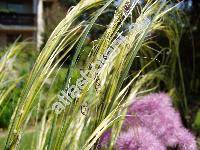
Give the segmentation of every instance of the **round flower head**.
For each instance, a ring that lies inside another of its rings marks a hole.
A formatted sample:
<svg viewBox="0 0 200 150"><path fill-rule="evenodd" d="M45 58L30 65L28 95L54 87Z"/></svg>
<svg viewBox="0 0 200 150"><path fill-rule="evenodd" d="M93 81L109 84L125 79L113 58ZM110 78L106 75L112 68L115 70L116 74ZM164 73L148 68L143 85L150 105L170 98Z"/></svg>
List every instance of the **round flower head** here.
<svg viewBox="0 0 200 150"><path fill-rule="evenodd" d="M186 150L183 148L181 148L187 146L184 144L185 146L181 146L183 143L180 139L184 140L183 136L177 136L177 134L180 135L184 135L187 137L191 137L187 139L193 143L195 143L194 137L188 132L186 132L187 130L183 127L179 113L175 111L175 110L172 106L172 102L169 96L163 93L157 93L155 94L150 94L141 98L136 101L129 107L128 111L128 115L125 120L123 127L123 129L126 129L130 127L138 126L138 124L141 126L148 128L153 134L157 136L166 147L176 147L178 144L180 148ZM183 137L181 138L177 138L179 137ZM128 116L131 115L133 116Z"/></svg>
<svg viewBox="0 0 200 150"><path fill-rule="evenodd" d="M159 139L148 130L147 128L143 127L139 127L137 128L129 128L126 132L122 132L118 138L117 141L115 148L117 150L166 150L165 146L161 143Z"/></svg>
<svg viewBox="0 0 200 150"><path fill-rule="evenodd" d="M117 140L115 148L117 150L162 150L167 149L168 146L173 148L177 147L181 150L197 150L196 142L194 137L182 124L180 116L178 112L174 109L172 105L172 101L168 95L163 93L157 93L155 94L150 94L146 96L138 98L128 109L127 116L123 124L121 133ZM101 145L105 148L107 148L110 140L111 132L107 131L102 137L100 141Z"/></svg>

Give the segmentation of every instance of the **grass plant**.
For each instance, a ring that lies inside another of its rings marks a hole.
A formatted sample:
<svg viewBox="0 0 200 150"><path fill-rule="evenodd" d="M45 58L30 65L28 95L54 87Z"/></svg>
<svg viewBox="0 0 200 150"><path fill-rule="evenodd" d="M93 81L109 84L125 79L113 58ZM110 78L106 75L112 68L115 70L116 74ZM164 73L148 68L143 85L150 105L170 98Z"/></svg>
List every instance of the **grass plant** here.
<svg viewBox="0 0 200 150"><path fill-rule="evenodd" d="M112 138L109 149L113 149L116 139L119 134L127 109L133 98L153 91L157 91L161 90L160 86L163 82L166 91L176 88L175 77L177 70L177 63L182 86L182 90L184 94L184 85L179 54L179 45L181 34L181 27L171 18L177 18L181 23L181 18L176 10L180 3L172 3L171 1L155 0L148 0L143 4L139 4L140 0L135 0L131 2L128 0L123 0L113 13L113 18L107 26L100 38L96 39L92 42L94 46L91 48L86 60L81 69L88 70L92 64L101 58L106 51L120 35L126 37L123 43L116 43L114 51L118 53L111 53L103 67L98 70L96 79L91 79L84 87L80 94L79 98L73 100L72 104L66 107L64 111L59 115L52 111L51 107L54 102L58 101L57 94L51 94L51 87L56 85L55 79L51 80L47 94L43 103L41 96L49 79L54 75L53 78L58 79L56 72L60 72L62 62L73 52L71 64L67 69L65 82L62 88L66 88L75 83L77 79L81 77L78 62L80 55L84 53L84 45L91 44L86 42L87 37L94 27L95 23L101 16L112 4L114 0L81 0L66 16L58 25L52 33L43 49L40 53L26 81L26 84L17 103L15 111L10 122L9 131L6 144L5 149L20 149L24 136L23 133L25 131L32 114L36 112L34 128L38 131L34 136L36 143L33 143L32 148L37 150L48 149L58 150L63 149L77 150L81 149L83 150L96 149L98 141L101 136L107 129L112 128ZM78 17L87 11L97 9L87 20L79 22ZM148 18L149 22L139 30L134 27L129 30L126 26L136 22L141 27L144 23L144 18ZM5 97L14 87L17 80L5 91L1 93L0 104L4 101ZM88 113L84 116L81 112L81 106L87 102ZM161 45L156 37L163 37L167 41L167 45ZM187 101L186 97L182 103L186 115L187 113ZM6 62L13 54L13 50L4 57ZM45 105L44 110L40 119L39 116L42 105ZM0 79L3 78L3 74L0 70ZM6 64L2 61L0 69ZM124 9L128 6L128 10Z"/></svg>

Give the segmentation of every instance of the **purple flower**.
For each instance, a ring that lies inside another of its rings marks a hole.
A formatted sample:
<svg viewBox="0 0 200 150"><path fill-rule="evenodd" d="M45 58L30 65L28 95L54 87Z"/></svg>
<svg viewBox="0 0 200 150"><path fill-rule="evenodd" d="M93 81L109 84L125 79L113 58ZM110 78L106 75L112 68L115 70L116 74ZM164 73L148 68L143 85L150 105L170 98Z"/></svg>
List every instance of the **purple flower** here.
<svg viewBox="0 0 200 150"><path fill-rule="evenodd" d="M166 149L163 144L161 144L160 140L147 129L148 128L142 127L135 128L137 127L133 128L130 128L126 131L128 132L122 132L118 138L116 144L115 149L118 150L166 150Z"/></svg>
<svg viewBox="0 0 200 150"><path fill-rule="evenodd" d="M197 147L196 142L194 137L189 131L184 128L180 128L180 131L176 132L176 134L179 144L180 149L183 150L197 150Z"/></svg>
<svg viewBox="0 0 200 150"><path fill-rule="evenodd" d="M180 116L178 112L173 108L171 98L167 94L161 93L156 93L154 94L150 94L146 96L138 98L132 103L128 109L127 116L124 121L121 133L117 140L116 144L115 149L120 150L158 150L167 149L167 147L173 147L171 148L179 147L180 150L197 150L195 138L182 124ZM108 146L111 134L111 131L108 131L101 137L100 142L101 147L107 148Z"/></svg>
<svg viewBox="0 0 200 150"><path fill-rule="evenodd" d="M194 137L183 127L179 113L175 111L175 110L172 106L172 102L169 96L163 93L159 93L155 94L150 94L141 98L136 101L129 107L127 115L134 115L132 116L127 116L124 123L123 128L124 129L126 129L130 127L139 126L137 125L148 128L153 134L157 136L166 147L175 147L178 145L182 150L186 150L188 147L188 150L195 150L196 148ZM190 147L190 145L186 143L184 144L185 139L189 140L192 143Z"/></svg>
<svg viewBox="0 0 200 150"><path fill-rule="evenodd" d="M98 147L97 145L98 149L104 148L108 148L109 147L109 143L111 136L111 130L107 130L109 131L104 132L100 139L98 143Z"/></svg>

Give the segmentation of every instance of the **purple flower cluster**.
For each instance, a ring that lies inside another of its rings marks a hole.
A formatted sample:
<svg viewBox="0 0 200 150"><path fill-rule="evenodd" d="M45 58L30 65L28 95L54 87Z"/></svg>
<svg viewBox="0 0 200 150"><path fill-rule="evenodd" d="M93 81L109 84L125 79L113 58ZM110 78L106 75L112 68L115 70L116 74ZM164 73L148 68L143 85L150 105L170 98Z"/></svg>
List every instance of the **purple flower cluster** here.
<svg viewBox="0 0 200 150"><path fill-rule="evenodd" d="M103 149L101 148L108 149L109 147L109 143L111 136L111 130L110 129L104 133L100 139L97 146L98 149Z"/></svg>
<svg viewBox="0 0 200 150"><path fill-rule="evenodd" d="M122 129L121 133L117 140L115 149L124 150L164 150L168 147L174 148L177 147L181 150L197 150L195 139L193 135L189 131L185 129L181 122L180 114L173 108L171 98L167 95L163 93L156 93L154 94L150 94L146 96L137 99L129 108ZM108 141L110 139L107 137Z"/></svg>
<svg viewBox="0 0 200 150"><path fill-rule="evenodd" d="M158 140L157 141L157 137L150 132L146 127L137 127L139 128L133 127L128 129L127 132L122 132L118 139L117 140L116 149L123 150L165 150L165 148L163 144Z"/></svg>

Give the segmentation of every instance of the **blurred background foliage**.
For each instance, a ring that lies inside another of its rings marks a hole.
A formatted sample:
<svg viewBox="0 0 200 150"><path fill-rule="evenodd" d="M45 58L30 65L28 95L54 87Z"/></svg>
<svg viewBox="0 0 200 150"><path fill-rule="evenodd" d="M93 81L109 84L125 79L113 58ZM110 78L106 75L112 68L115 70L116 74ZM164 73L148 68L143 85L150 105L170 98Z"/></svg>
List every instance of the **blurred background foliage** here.
<svg viewBox="0 0 200 150"><path fill-rule="evenodd" d="M6 71L5 69L2 71L6 72L6 80L5 78L3 82L2 80L2 85L4 85L4 82L9 82L17 81L15 86L6 97L5 101L1 102L0 105L0 128L7 128L16 105L17 105L17 101L20 96L21 92L24 87L28 77L39 53L36 49L35 45L33 43L27 42L23 42L17 43L15 44L2 49L0 52L0 58L3 58L7 51L8 51L13 48L18 50L17 51L19 51L13 55L6 65ZM62 87L62 84L64 80L66 71L66 68L61 68L51 76L45 84L44 88L41 95L40 96L42 108L45 104L43 101L47 99L46 98L47 96L51 97L55 97L55 96L59 91ZM36 114L33 113L32 119L30 125L33 125ZM51 86L51 84L50 84L54 79L57 74L57 77L54 82L56 86ZM1 90L4 90L5 87L1 87L0 91ZM7 87L9 88L11 84L11 82ZM19 49L18 49L18 45L20 46ZM21 79L18 81L19 77ZM47 92L47 91L51 91L52 92ZM43 115L42 112L41 115Z"/></svg>

